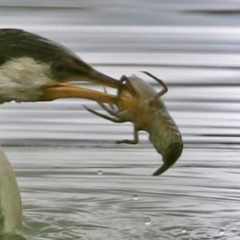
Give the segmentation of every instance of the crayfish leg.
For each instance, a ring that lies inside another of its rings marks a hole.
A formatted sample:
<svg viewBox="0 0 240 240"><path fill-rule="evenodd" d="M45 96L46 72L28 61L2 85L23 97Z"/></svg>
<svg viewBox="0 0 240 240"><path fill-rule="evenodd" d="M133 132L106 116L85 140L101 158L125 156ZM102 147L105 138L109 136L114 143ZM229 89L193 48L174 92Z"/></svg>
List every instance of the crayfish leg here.
<svg viewBox="0 0 240 240"><path fill-rule="evenodd" d="M88 106L83 105L86 110L98 116L111 121L117 123L121 123L125 121L120 120L120 119L108 116L104 114L102 114L92 109L87 107Z"/></svg>
<svg viewBox="0 0 240 240"><path fill-rule="evenodd" d="M115 106L111 104L107 105L104 104L100 102L98 102L98 103L100 107L111 115L117 117L117 109L113 107Z"/></svg>
<svg viewBox="0 0 240 240"><path fill-rule="evenodd" d="M103 102L98 102L98 103L102 108L108 112L108 110L104 108L104 107L108 108L106 106L101 103ZM109 105L109 109L110 107L114 112L115 107L114 106L116 105L111 104L107 104ZM108 94L106 87L104 85L104 93L107 94ZM112 113L109 114L114 115Z"/></svg>
<svg viewBox="0 0 240 240"><path fill-rule="evenodd" d="M119 88L118 87L117 100L117 106L121 100L122 91L123 91L125 84L123 83L126 83L128 91L130 91L130 92L133 96L138 97L138 94L132 85L131 81L124 75L123 75L120 80L121 84Z"/></svg>
<svg viewBox="0 0 240 240"><path fill-rule="evenodd" d="M138 130L134 125L134 133L133 131L134 139L132 140L128 140L128 139L117 141L115 142L118 144L124 143L129 144L135 144L139 143L139 137Z"/></svg>
<svg viewBox="0 0 240 240"><path fill-rule="evenodd" d="M163 89L156 94L151 101L153 102L157 100L157 99L165 94L168 90L168 88L164 82L160 79L159 79L150 73L146 71L142 71L142 72L151 77L159 83L163 88Z"/></svg>

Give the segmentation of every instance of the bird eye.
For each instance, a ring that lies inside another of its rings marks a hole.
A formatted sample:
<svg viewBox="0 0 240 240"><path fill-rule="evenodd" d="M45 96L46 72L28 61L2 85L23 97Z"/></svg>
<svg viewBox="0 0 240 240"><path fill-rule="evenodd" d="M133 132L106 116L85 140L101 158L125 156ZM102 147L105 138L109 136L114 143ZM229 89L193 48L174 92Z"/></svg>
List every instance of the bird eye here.
<svg viewBox="0 0 240 240"><path fill-rule="evenodd" d="M54 65L54 69L55 67L56 72L61 73L65 71L66 70L66 66L65 63L61 62L56 63Z"/></svg>

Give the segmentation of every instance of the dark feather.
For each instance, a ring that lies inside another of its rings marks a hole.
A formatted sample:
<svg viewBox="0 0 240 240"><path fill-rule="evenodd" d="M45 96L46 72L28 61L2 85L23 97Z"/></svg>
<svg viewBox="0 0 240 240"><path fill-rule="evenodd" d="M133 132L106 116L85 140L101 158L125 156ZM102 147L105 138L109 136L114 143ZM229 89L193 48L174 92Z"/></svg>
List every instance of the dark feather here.
<svg viewBox="0 0 240 240"><path fill-rule="evenodd" d="M49 63L54 61L58 59L65 59L68 57L79 58L75 54L63 46L52 41L35 34L30 33L19 29L0 29L0 66L7 61L12 58L26 57L30 57L38 61Z"/></svg>

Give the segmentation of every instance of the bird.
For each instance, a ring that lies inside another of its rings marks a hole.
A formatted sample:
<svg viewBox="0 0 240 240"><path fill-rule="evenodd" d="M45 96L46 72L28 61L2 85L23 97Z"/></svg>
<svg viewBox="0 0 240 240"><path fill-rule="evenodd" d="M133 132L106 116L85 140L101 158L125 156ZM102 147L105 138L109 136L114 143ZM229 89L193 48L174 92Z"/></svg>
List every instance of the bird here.
<svg viewBox="0 0 240 240"><path fill-rule="evenodd" d="M101 73L93 68L82 60L74 53L64 46L38 35L19 29L0 29L0 103L12 101L21 102L49 101L60 98L78 97L85 98L102 102L113 103L116 98L110 94L100 92L75 86L67 82L73 81L85 81L110 87L117 88L120 86L120 81Z"/></svg>
<svg viewBox="0 0 240 240"><path fill-rule="evenodd" d="M22 204L21 200L20 193L13 169L9 161L1 147L0 149L0 237L5 234L12 233L23 228L22 219Z"/></svg>
<svg viewBox="0 0 240 240"><path fill-rule="evenodd" d="M78 56L62 45L40 36L20 29L4 29L0 29L0 104L11 101L20 102L27 102L50 101L61 98L79 97L109 103L114 103L117 98L113 95L79 87L69 84L70 81L85 81L115 88L120 87L120 82L99 72L80 59ZM0 149L0 235L17 230L22 229L22 204L19 190L13 169L7 157L2 149Z"/></svg>

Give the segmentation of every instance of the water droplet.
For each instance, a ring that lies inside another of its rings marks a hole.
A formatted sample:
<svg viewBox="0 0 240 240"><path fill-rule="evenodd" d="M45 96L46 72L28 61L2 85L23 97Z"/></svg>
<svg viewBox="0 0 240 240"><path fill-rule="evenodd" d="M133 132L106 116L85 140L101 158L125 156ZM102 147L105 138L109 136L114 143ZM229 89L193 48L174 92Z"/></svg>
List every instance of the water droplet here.
<svg viewBox="0 0 240 240"><path fill-rule="evenodd" d="M148 217L146 217L145 220L145 225L150 225L151 221L152 220Z"/></svg>
<svg viewBox="0 0 240 240"><path fill-rule="evenodd" d="M98 173L98 175L102 175L103 174L101 170L99 170Z"/></svg>
<svg viewBox="0 0 240 240"><path fill-rule="evenodd" d="M225 234L225 233L224 229L221 229L219 233L221 236Z"/></svg>
<svg viewBox="0 0 240 240"><path fill-rule="evenodd" d="M139 199L137 195L133 195L133 200L135 200L135 201Z"/></svg>

